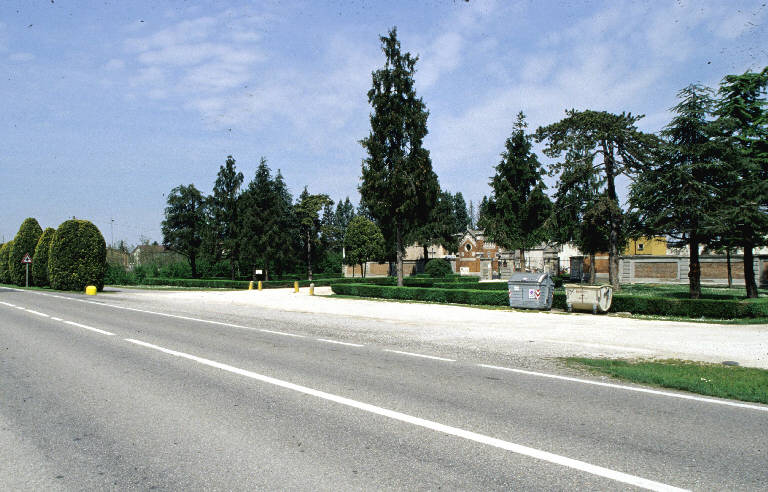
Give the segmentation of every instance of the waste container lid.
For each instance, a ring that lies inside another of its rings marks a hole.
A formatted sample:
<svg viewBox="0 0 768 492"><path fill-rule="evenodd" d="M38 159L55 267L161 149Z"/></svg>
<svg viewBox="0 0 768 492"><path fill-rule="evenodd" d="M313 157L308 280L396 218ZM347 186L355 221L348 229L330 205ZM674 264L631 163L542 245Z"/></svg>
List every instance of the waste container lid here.
<svg viewBox="0 0 768 492"><path fill-rule="evenodd" d="M521 272L513 273L509 279L509 282L520 283L524 282L535 283L541 284L550 275L546 273L541 274L533 273Z"/></svg>

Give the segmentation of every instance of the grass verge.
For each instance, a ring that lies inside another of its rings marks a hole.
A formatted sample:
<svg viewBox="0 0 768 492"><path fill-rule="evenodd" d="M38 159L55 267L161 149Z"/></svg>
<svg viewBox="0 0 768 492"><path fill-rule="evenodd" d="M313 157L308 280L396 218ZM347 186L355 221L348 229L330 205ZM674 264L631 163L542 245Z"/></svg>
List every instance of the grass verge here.
<svg viewBox="0 0 768 492"><path fill-rule="evenodd" d="M768 370L670 359L666 360L640 360L632 361L617 359L596 359L573 357L563 359L568 366L586 368L592 371L632 382L648 384L661 387L682 390L703 395L768 404Z"/></svg>

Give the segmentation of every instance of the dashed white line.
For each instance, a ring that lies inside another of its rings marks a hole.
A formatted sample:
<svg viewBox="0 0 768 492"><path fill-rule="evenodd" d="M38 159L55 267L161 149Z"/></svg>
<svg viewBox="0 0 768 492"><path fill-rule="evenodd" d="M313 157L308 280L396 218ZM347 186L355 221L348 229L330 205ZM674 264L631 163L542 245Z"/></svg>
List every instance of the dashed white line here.
<svg viewBox="0 0 768 492"><path fill-rule="evenodd" d="M78 323L70 321L62 321L66 324L74 326L88 330L105 335L112 336L114 336L114 333L85 325Z"/></svg>
<svg viewBox="0 0 768 492"><path fill-rule="evenodd" d="M371 413L464 439L577 470L631 485L655 491L678 491L685 490L673 486L599 466L541 450L484 435L369 404L274 378L204 358L165 348L135 339L124 339L128 342L174 356L194 361L201 364L301 393L313 396Z"/></svg>
<svg viewBox="0 0 768 492"><path fill-rule="evenodd" d="M662 391L650 389L589 380L585 379L531 371L484 364L476 364L480 367L534 376L592 385L624 390L669 397L724 405L729 406L764 411L768 412L768 406L760 406L730 401Z"/></svg>
<svg viewBox="0 0 768 492"><path fill-rule="evenodd" d="M327 339L319 338L315 340L327 343L343 345L348 346L360 347L364 347L364 345L360 344L345 342Z"/></svg>
<svg viewBox="0 0 768 492"><path fill-rule="evenodd" d="M388 349L384 349L385 352L397 353L398 354L416 357L426 358L428 359L439 360L449 362L456 362L456 360L452 359L434 356L422 354L406 352L402 351Z"/></svg>
<svg viewBox="0 0 768 492"><path fill-rule="evenodd" d="M258 329L258 331L273 334L285 336L300 338L305 338L305 336L303 335L291 333L272 330L264 329Z"/></svg>
<svg viewBox="0 0 768 492"><path fill-rule="evenodd" d="M47 314L43 313L29 309L25 309L25 311L29 312L29 313L44 317L51 317Z"/></svg>

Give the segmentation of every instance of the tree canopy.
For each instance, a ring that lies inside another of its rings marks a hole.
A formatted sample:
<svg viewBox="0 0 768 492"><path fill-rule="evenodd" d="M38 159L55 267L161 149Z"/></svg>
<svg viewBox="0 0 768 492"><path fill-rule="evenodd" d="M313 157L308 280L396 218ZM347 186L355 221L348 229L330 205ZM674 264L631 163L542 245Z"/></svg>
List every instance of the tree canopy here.
<svg viewBox="0 0 768 492"><path fill-rule="evenodd" d="M191 184L187 186L181 185L173 189L168 196L165 217L161 225L164 246L188 258L193 277L197 277L196 261L202 241L202 231L205 226L205 200L200 191Z"/></svg>

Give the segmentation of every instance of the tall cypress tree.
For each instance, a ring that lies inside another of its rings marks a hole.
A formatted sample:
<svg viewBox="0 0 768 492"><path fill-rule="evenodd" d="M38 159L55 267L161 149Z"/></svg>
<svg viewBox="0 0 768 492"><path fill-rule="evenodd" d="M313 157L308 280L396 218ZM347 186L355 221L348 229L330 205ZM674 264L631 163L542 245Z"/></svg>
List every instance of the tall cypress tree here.
<svg viewBox="0 0 768 492"><path fill-rule="evenodd" d="M547 233L545 223L551 212L552 207L551 202L544 192L546 188L541 177L543 169L532 147L531 136L525 133L527 126L522 110L518 114L512 135L506 140L501 162L495 167L496 173L490 183L493 192L488 202L485 227L486 236L503 248L520 251L521 266L525 266L525 250L529 249L546 239Z"/></svg>
<svg viewBox="0 0 768 492"><path fill-rule="evenodd" d="M235 277L236 263L239 258L240 236L239 230L240 224L238 213L238 200L240 196L240 190L244 177L241 172L236 171L234 158L229 154L224 165L220 166L215 183L211 200L211 210L217 245L223 252L223 256L229 260L230 268L230 276L233 281Z"/></svg>
<svg viewBox="0 0 768 492"><path fill-rule="evenodd" d="M361 201L365 203L388 242L394 244L397 263L397 277L399 287L403 285L404 236L425 223L439 191L437 177L433 170L429 153L422 145L427 129L428 112L422 99L416 96L414 85L415 65L418 59L407 52L402 54L395 27L385 36L379 36L386 62L384 67L372 73L372 87L368 93L368 100L374 110L370 115L371 132L360 142L368 154L362 165Z"/></svg>
<svg viewBox="0 0 768 492"><path fill-rule="evenodd" d="M747 297L754 298L758 297L757 285L754 277L753 248L766 243L768 232L768 102L765 97L768 86L768 66L759 73L747 72L741 75L728 75L722 81L718 92L719 98L716 111L718 131L718 150L727 170L727 177L720 188L724 205L724 219L728 227L724 235L739 238L744 252L744 274Z"/></svg>

